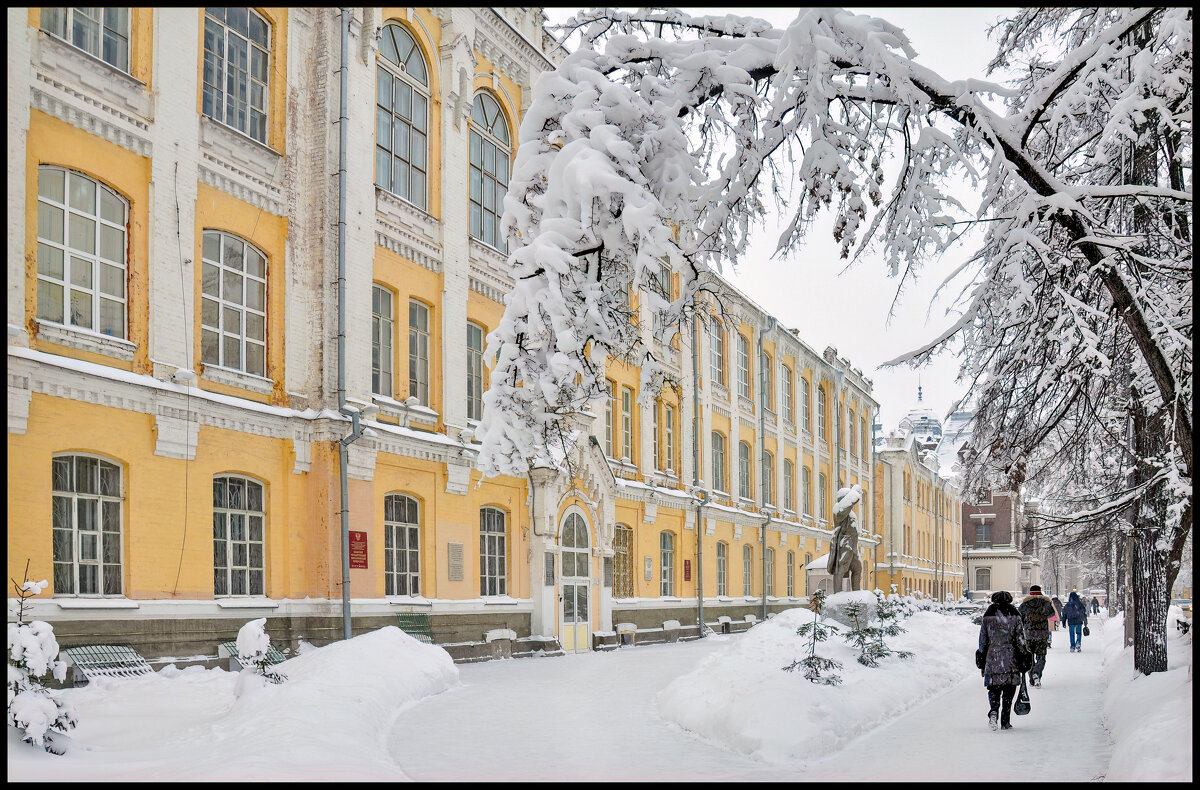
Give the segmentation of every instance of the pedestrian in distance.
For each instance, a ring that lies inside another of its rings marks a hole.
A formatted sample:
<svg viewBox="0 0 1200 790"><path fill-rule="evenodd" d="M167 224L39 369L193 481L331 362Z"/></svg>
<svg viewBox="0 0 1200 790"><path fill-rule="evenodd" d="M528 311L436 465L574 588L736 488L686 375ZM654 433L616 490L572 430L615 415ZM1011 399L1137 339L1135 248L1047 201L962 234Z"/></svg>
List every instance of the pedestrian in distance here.
<svg viewBox="0 0 1200 790"><path fill-rule="evenodd" d="M1099 600L1097 596L1093 596L1091 603L1092 611L1093 614L1096 615L1100 614L1100 610L1101 608Z"/></svg>
<svg viewBox="0 0 1200 790"><path fill-rule="evenodd" d="M1071 652L1081 652L1082 630L1087 624L1087 608L1082 602L1077 592L1073 590L1070 594L1067 602L1063 607L1063 617L1067 625L1070 637Z"/></svg>
<svg viewBox="0 0 1200 790"><path fill-rule="evenodd" d="M1062 618L1062 604L1060 599L1056 596L1051 596L1051 602L1055 609L1055 616L1052 623L1052 632L1057 630L1060 625L1064 628L1066 627L1065 623ZM1047 647L1052 647L1052 644Z"/></svg>
<svg viewBox="0 0 1200 790"><path fill-rule="evenodd" d="M992 602L981 620L980 633L976 661L981 670L989 701L988 723L992 730L1013 728L1010 721L1013 699L1030 659L1020 612L1012 605L1012 595L1006 591L997 591L990 596Z"/></svg>
<svg viewBox="0 0 1200 790"><path fill-rule="evenodd" d="M1040 585L1032 585L1029 590L1029 595L1018 608L1021 615L1029 650L1034 654L1034 662L1029 674L1029 684L1037 687L1041 687L1041 678L1045 668L1046 656L1051 637L1050 633L1051 623L1056 614L1052 602L1043 595Z"/></svg>

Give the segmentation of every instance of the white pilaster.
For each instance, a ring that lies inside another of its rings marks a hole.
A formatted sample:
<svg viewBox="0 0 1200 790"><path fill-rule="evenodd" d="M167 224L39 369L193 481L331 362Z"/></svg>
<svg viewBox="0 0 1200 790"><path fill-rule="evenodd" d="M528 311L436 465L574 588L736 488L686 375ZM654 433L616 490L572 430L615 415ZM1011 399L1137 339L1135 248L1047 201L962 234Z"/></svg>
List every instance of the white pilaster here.
<svg viewBox="0 0 1200 790"><path fill-rule="evenodd" d="M25 239L27 195L26 141L30 120L31 40L38 32L28 25L29 8L11 6L7 11L8 80L7 123L9 157L7 172L9 230L7 248L7 323L16 330L8 333L9 345L28 346L28 336L25 327Z"/></svg>

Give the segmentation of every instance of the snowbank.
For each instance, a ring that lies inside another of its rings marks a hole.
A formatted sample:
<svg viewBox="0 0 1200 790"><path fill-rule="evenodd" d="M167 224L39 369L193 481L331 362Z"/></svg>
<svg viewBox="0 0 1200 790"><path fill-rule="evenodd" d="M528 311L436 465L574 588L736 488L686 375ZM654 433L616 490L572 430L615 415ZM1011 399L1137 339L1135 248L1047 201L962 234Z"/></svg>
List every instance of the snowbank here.
<svg viewBox="0 0 1200 790"><path fill-rule="evenodd" d="M308 651L279 665L289 681L275 686L258 677L235 699L236 673L194 667L182 670L169 667L153 675L123 679L99 679L82 688L55 692L75 703L81 724L71 736L74 745L66 756L47 755L10 739L8 780L118 779L155 780L403 780L409 778L387 757L387 735L397 715L420 699L458 685L458 670L444 649L421 643L395 627L389 627Z"/></svg>
<svg viewBox="0 0 1200 790"><path fill-rule="evenodd" d="M906 662L891 656L874 669L856 663L856 652L838 635L818 645L817 654L842 662L840 687L810 684L797 672L785 672L780 668L807 654L805 640L794 632L803 623L812 621L812 611L793 608L757 625L661 691L656 700L661 716L722 746L775 763L815 759L844 746L851 739L898 716L970 676L979 675L972 661L979 631L969 618L922 611L900 622L907 632L887 640L892 649L913 651L914 657ZM847 630L832 620L823 619L821 623Z"/></svg>
<svg viewBox="0 0 1200 790"><path fill-rule="evenodd" d="M1113 755L1105 777L1106 781L1192 781L1192 633L1182 634L1174 623L1183 616L1178 606L1171 606L1168 613L1167 634L1168 671L1145 676L1133 668L1133 649L1123 649L1124 625L1123 614L1107 619L1103 628L1104 718L1114 743Z"/></svg>

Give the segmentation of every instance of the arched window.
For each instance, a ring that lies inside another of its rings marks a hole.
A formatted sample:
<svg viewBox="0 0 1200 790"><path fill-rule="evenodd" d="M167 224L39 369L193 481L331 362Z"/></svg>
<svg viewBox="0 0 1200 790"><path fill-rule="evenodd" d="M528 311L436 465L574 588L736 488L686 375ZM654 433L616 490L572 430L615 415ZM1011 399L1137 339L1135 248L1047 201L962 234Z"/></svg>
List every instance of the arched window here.
<svg viewBox="0 0 1200 790"><path fill-rule="evenodd" d="M486 93L480 93L475 96L472 109L470 131L470 235L503 252L507 252L507 245L500 228L500 219L503 214L503 202L507 189L511 148L509 129L504 115L495 99Z"/></svg>
<svg viewBox="0 0 1200 790"><path fill-rule="evenodd" d="M765 590L767 595L775 595L774 582L775 558L775 550L772 548L766 548L766 563Z"/></svg>
<svg viewBox="0 0 1200 790"><path fill-rule="evenodd" d="M751 453L749 444L742 440L739 444L739 496L744 499L752 499L751 474L751 468L750 461Z"/></svg>
<svg viewBox="0 0 1200 790"><path fill-rule="evenodd" d="M506 515L504 511L491 507L480 508L480 596L506 595Z"/></svg>
<svg viewBox="0 0 1200 790"><path fill-rule="evenodd" d="M420 570L420 510L418 501L414 498L403 494L388 494L384 500L385 572L385 595L421 595Z"/></svg>
<svg viewBox="0 0 1200 790"><path fill-rule="evenodd" d="M205 230L203 234L202 269L201 351L204 364L238 370L260 376L266 376L266 343L265 338L266 316L267 261L263 253L237 236L217 230Z"/></svg>
<svg viewBox="0 0 1200 790"><path fill-rule="evenodd" d="M726 543L719 541L716 545L716 583L717 595L722 596L728 595L727 589L727 581L728 547Z"/></svg>
<svg viewBox="0 0 1200 790"><path fill-rule="evenodd" d="M267 122L270 44L269 40L270 26L266 19L250 8L206 8L204 24L204 49L202 110L204 115L225 124L262 143L267 141Z"/></svg>
<svg viewBox="0 0 1200 790"><path fill-rule="evenodd" d="M427 186L429 77L423 54L410 33L399 24L387 24L381 30L377 72L376 184L422 209L427 209Z"/></svg>
<svg viewBox="0 0 1200 790"><path fill-rule="evenodd" d="M38 167L37 276L37 319L77 327L120 338L127 338L127 247L126 230L128 203L112 189L85 175L59 167L44 165Z"/></svg>
<svg viewBox="0 0 1200 790"><path fill-rule="evenodd" d="M794 466L791 460L785 458L783 468L783 506L785 510L794 511L795 507L794 498Z"/></svg>
<svg viewBox="0 0 1200 790"><path fill-rule="evenodd" d="M377 284L372 287L372 392L387 397L393 397L393 348L394 326L394 297L389 289Z"/></svg>
<svg viewBox="0 0 1200 790"><path fill-rule="evenodd" d="M991 581L990 568L977 568L975 578L975 590L986 591L991 590Z"/></svg>
<svg viewBox="0 0 1200 790"><path fill-rule="evenodd" d="M52 525L53 591L55 595L121 595L123 591L122 566L122 545L123 493L121 467L104 459L86 455L60 455L52 458Z"/></svg>
<svg viewBox="0 0 1200 790"><path fill-rule="evenodd" d="M230 475L214 477L213 494L214 596L226 596L264 595L264 493L262 484L248 478Z"/></svg>
<svg viewBox="0 0 1200 790"><path fill-rule="evenodd" d="M795 556L793 551L786 552L786 595L792 598L795 594Z"/></svg>
<svg viewBox="0 0 1200 790"><path fill-rule="evenodd" d="M661 596L674 596L674 541L673 534L664 530L660 535L660 568Z"/></svg>
<svg viewBox="0 0 1200 790"><path fill-rule="evenodd" d="M562 576L574 578L590 578L590 568L589 541L586 524L582 516L575 512L570 512L565 520L562 531Z"/></svg>
<svg viewBox="0 0 1200 790"><path fill-rule="evenodd" d="M746 543L743 547L743 596L752 596L752 547Z"/></svg>
<svg viewBox="0 0 1200 790"><path fill-rule="evenodd" d="M613 584L612 593L614 598L634 598L633 568L632 557L633 534L631 528L617 523L615 527L613 543L614 554L613 561Z"/></svg>
<svg viewBox="0 0 1200 790"><path fill-rule="evenodd" d="M715 491L726 491L726 481L725 436L715 431L711 433L712 445L712 484Z"/></svg>

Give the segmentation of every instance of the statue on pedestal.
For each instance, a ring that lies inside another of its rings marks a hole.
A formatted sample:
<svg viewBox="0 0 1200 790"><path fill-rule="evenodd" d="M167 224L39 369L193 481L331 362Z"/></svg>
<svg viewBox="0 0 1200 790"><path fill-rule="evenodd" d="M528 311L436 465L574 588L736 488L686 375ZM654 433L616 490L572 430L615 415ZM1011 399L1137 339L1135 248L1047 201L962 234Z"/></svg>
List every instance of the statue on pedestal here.
<svg viewBox="0 0 1200 790"><path fill-rule="evenodd" d="M833 577L834 592L841 592L842 580L849 573L851 590L862 590L862 563L857 553L858 539L858 522L852 508L862 497L861 485L856 484L852 487L838 489L834 510L835 531L832 537L827 565L828 571Z"/></svg>

